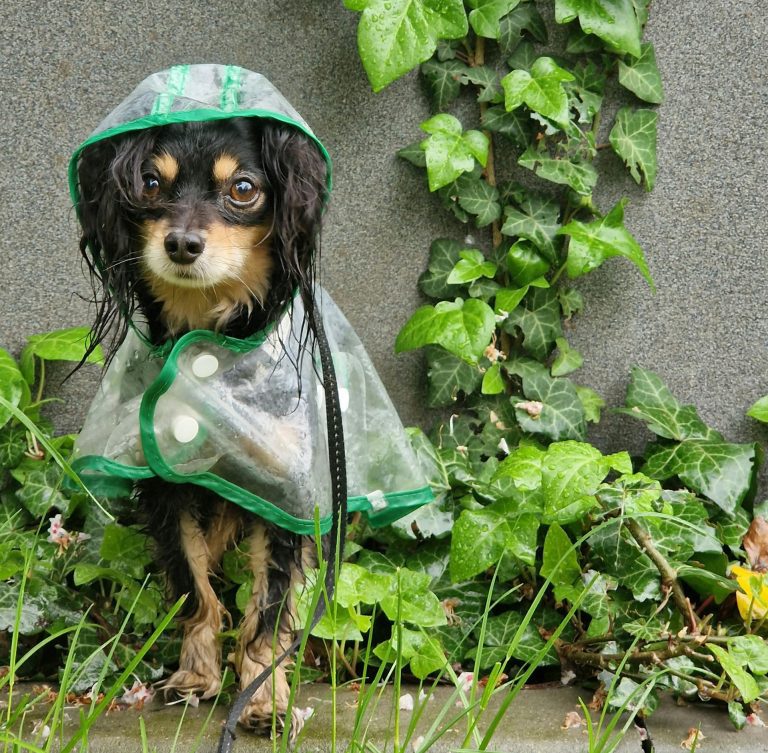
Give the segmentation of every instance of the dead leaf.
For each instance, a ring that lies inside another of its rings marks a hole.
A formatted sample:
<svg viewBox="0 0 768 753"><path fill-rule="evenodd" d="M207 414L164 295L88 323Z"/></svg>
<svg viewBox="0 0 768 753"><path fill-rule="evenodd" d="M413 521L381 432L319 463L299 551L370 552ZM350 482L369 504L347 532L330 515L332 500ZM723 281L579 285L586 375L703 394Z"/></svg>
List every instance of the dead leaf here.
<svg viewBox="0 0 768 753"><path fill-rule="evenodd" d="M701 746L701 741L706 738L698 727L691 727L688 731L687 737L680 743L680 747L687 750L694 750L695 745L695 750L699 750Z"/></svg>
<svg viewBox="0 0 768 753"><path fill-rule="evenodd" d="M587 706L591 710L595 712L599 712L602 710L607 694L605 686L601 683L593 695L592 699Z"/></svg>
<svg viewBox="0 0 768 753"><path fill-rule="evenodd" d="M758 516L752 522L748 530L743 539L742 543L753 571L763 573L768 572L768 522L763 518Z"/></svg>
<svg viewBox="0 0 768 753"><path fill-rule="evenodd" d="M561 726L561 730L567 730L573 728L577 728L585 724L585 721L577 711L571 711L567 713Z"/></svg>

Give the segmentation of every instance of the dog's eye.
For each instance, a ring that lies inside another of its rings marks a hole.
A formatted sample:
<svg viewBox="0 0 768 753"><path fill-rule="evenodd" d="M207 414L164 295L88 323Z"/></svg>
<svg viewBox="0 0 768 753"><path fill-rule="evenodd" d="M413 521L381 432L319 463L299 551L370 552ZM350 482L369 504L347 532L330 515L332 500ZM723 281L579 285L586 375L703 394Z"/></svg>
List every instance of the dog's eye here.
<svg viewBox="0 0 768 753"><path fill-rule="evenodd" d="M149 198L155 198L159 194L160 188L160 181L154 174L148 174L142 177L142 188L144 197Z"/></svg>
<svg viewBox="0 0 768 753"><path fill-rule="evenodd" d="M243 205L252 203L259 195L259 190L249 179L241 178L233 182L229 190L229 197L234 203Z"/></svg>

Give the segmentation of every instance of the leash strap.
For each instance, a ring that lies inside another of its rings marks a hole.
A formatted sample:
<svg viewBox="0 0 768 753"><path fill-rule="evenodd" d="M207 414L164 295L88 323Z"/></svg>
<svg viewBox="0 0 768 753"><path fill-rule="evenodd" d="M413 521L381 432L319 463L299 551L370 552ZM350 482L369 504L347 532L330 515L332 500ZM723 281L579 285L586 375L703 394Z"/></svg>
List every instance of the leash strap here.
<svg viewBox="0 0 768 753"><path fill-rule="evenodd" d="M337 381L330 348L318 311L315 307L311 320L320 355L326 406L326 416L332 495L332 526L330 530L331 547L325 581L325 589L329 602L333 597L337 560L341 562L346 534L347 502L346 463L341 409L339 399ZM231 753L237 736L236 727L240 717L254 693L271 675L276 667L295 652L305 637L309 635L325 612L325 599L321 598L318 602L315 613L301 635L294 639L291 645L254 679L236 698L231 707L220 737L217 753Z"/></svg>

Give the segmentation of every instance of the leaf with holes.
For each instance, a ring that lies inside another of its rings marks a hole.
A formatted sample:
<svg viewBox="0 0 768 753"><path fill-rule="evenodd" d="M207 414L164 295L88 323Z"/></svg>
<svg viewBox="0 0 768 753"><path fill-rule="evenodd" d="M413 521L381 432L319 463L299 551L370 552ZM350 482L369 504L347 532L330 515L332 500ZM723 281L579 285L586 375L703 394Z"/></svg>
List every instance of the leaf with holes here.
<svg viewBox="0 0 768 753"><path fill-rule="evenodd" d="M658 69L653 44L644 42L641 46L641 54L639 58L626 61L620 60L618 64L618 77L620 84L632 92L639 98L649 103L660 104L664 98L662 82Z"/></svg>
<svg viewBox="0 0 768 753"><path fill-rule="evenodd" d="M551 288L531 287L520 305L510 311L508 316L503 325L506 332L514 333L516 327L523 333L523 344L526 350L537 359L544 361L558 337L562 336L562 324L560 314L560 307L556 291Z"/></svg>
<svg viewBox="0 0 768 753"><path fill-rule="evenodd" d="M518 147L525 148L530 140L533 128L530 118L519 110L508 112L501 106L493 106L488 108L481 114L481 122L484 129L494 133L499 133L507 137Z"/></svg>
<svg viewBox="0 0 768 753"><path fill-rule="evenodd" d="M469 14L469 22L476 34L487 38L498 39L500 35L500 20L513 11L519 4L521 0L468 0L468 4L472 9Z"/></svg>
<svg viewBox="0 0 768 753"><path fill-rule="evenodd" d="M476 217L476 226L481 227L486 226L499 219L501 215L498 190L482 179L470 180L458 182L460 192L458 198L459 203L462 208Z"/></svg>
<svg viewBox="0 0 768 753"><path fill-rule="evenodd" d="M514 70L503 78L501 82L505 93L505 106L508 111L514 110L524 104L531 110L554 122L564 130L569 124L568 97L562 83L573 80L573 75L556 64L552 58L540 57L532 65L530 71Z"/></svg>
<svg viewBox="0 0 768 753"><path fill-rule="evenodd" d="M455 356L438 346L431 346L425 349L427 361L427 375L428 383L427 402L430 407L439 407L451 405L455 402L460 394L470 395L479 387L482 380L482 375L478 368Z"/></svg>
<svg viewBox="0 0 768 753"><path fill-rule="evenodd" d="M518 164L532 171L541 178L555 183L570 186L577 194L590 196L597 182L597 173L594 167L589 163L577 163L564 159L556 159L538 151L533 147L529 147L518 160Z"/></svg>
<svg viewBox="0 0 768 753"><path fill-rule="evenodd" d="M620 156L627 166L633 179L639 184L644 183L647 191L652 190L657 173L656 142L657 112L645 109L634 110L628 106L618 111L615 124L610 133L609 140L615 152Z"/></svg>
<svg viewBox="0 0 768 753"><path fill-rule="evenodd" d="M756 470L756 444L734 444L719 440L689 439L672 446L656 446L647 456L642 472L662 481L675 476L679 477L687 486L711 500L727 514L732 514L746 497L753 483Z"/></svg>
<svg viewBox="0 0 768 753"><path fill-rule="evenodd" d="M605 41L612 51L629 53L635 57L640 57L642 27L633 0L555 0L555 19L559 24L567 23L578 18L581 27L585 33L594 35Z"/></svg>
<svg viewBox="0 0 768 753"><path fill-rule="evenodd" d="M374 91L378 91L431 57L436 48L438 39L457 39L465 36L469 28L462 0L370 0L362 9L357 38L360 57Z"/></svg>
<svg viewBox="0 0 768 753"><path fill-rule="evenodd" d="M626 396L626 408L620 411L647 423L648 429L660 437L677 440L694 439L721 440L722 436L703 422L694 407L681 405L659 377L654 372L633 366Z"/></svg>
<svg viewBox="0 0 768 753"><path fill-rule="evenodd" d="M434 109L440 111L444 110L452 104L460 93L462 85L466 83L467 66L457 60L449 60L442 62L432 59L422 64L420 71L426 83Z"/></svg>
<svg viewBox="0 0 768 753"><path fill-rule="evenodd" d="M501 19L500 26L500 34L498 40L500 49L503 55L511 55L520 44L523 36L523 32L528 32L538 43L547 44L547 32L545 23L534 2L524 2L517 6L512 13Z"/></svg>
<svg viewBox="0 0 768 753"><path fill-rule="evenodd" d="M450 352L470 363L476 363L490 341L495 325L495 319L493 311L485 302L475 299L466 300L456 299L456 301L442 301L435 306L425 306L418 309L397 336L395 346L396 352L402 352L432 344L440 345Z"/></svg>
<svg viewBox="0 0 768 753"><path fill-rule="evenodd" d="M527 400L542 402L541 412L537 416L520 407L515 408L517 421L523 430L535 434L542 434L554 441L570 439L582 441L586 432L584 410L572 382L566 378L553 378L545 371L522 377L523 391Z"/></svg>
<svg viewBox="0 0 768 753"><path fill-rule="evenodd" d="M569 277L574 278L589 273L598 267L607 259L618 256L622 256L630 260L638 267L651 288L656 290L642 250L623 223L626 199L621 199L606 216L590 223L573 221L560 229L559 233L570 236L571 240L569 245L566 269Z"/></svg>
<svg viewBox="0 0 768 753"><path fill-rule="evenodd" d="M554 262L556 257L555 248L555 239L560 230L559 217L560 209L556 199L538 193L530 192L519 200L519 209L512 207L505 207L505 221L501 231L505 235L524 238L532 242L542 253L548 261Z"/></svg>
<svg viewBox="0 0 768 753"><path fill-rule="evenodd" d="M427 269L419 278L419 287L427 296L437 299L452 298L458 293L460 286L447 283L448 277L460 258L459 254L463 247L461 243L448 239L437 239L431 244Z"/></svg>
<svg viewBox="0 0 768 753"><path fill-rule="evenodd" d="M464 132L458 119L451 115L443 113L434 116L421 124L421 129L431 135L420 144L425 152L428 178L430 191L434 191L455 181L461 174L473 171L476 161L485 167L489 144L488 139L481 131L471 130Z"/></svg>

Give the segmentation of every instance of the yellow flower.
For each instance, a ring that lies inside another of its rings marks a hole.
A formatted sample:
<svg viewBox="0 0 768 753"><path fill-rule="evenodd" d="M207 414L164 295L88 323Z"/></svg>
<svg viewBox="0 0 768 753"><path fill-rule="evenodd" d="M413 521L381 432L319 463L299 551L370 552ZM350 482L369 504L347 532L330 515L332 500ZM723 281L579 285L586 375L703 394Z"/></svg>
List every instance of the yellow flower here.
<svg viewBox="0 0 768 753"><path fill-rule="evenodd" d="M736 578L737 583L742 590L736 593L737 606L741 615L745 622L757 619L762 619L768 611L768 579L766 574L756 572L740 566L732 566L731 575Z"/></svg>

